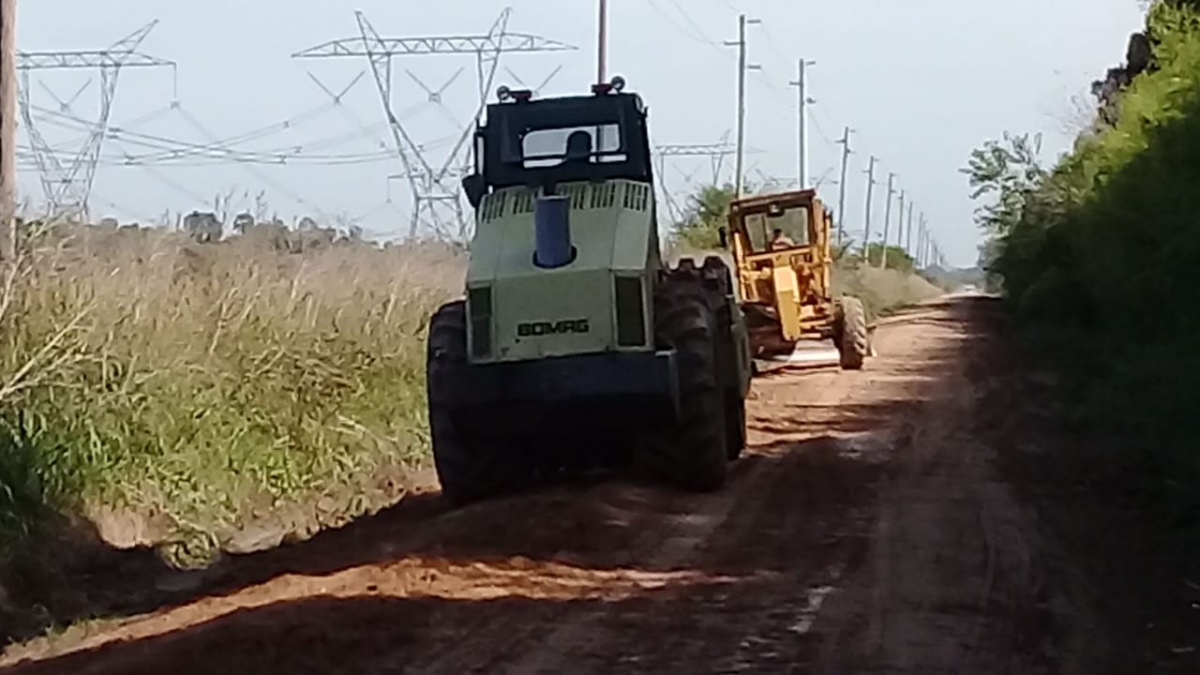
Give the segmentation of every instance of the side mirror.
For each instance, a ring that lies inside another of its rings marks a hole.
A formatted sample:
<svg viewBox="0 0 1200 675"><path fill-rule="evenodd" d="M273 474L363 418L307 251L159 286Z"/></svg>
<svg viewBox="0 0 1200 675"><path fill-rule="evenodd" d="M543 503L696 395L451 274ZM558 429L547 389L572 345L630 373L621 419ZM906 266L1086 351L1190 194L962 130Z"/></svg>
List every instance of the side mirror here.
<svg viewBox="0 0 1200 675"><path fill-rule="evenodd" d="M728 248L728 231L726 227L722 226L718 228L719 244L721 248L726 249Z"/></svg>
<svg viewBox="0 0 1200 675"><path fill-rule="evenodd" d="M484 197L487 193L487 186L485 178L480 174L475 173L467 176L462 179L462 186L468 201L471 205L473 209L478 209Z"/></svg>

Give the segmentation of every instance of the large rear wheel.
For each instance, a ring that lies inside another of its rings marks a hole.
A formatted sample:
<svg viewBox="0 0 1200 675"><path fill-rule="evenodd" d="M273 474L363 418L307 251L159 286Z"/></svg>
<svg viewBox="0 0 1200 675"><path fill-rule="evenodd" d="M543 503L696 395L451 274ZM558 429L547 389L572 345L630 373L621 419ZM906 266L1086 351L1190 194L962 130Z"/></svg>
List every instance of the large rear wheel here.
<svg viewBox="0 0 1200 675"><path fill-rule="evenodd" d="M505 451L504 445L475 433L467 434L468 427L450 404L455 398L452 381L446 376L449 369L466 366L467 360L465 304L460 300L441 306L431 319L427 349L427 396L432 449L436 468L443 495L454 504L464 504L500 495L518 488L522 482L524 467L521 459Z"/></svg>
<svg viewBox="0 0 1200 675"><path fill-rule="evenodd" d="M867 321L864 306L858 298L845 296L838 301L835 312L835 338L840 356L840 366L846 370L858 370L862 368L869 350Z"/></svg>
<svg viewBox="0 0 1200 675"><path fill-rule="evenodd" d="M635 467L645 476L689 491L704 492L717 490L724 484L728 459L725 391L720 381L718 322L703 289L697 284L681 281L676 283L666 282L656 298L656 338L660 347L675 349L679 383L680 415L640 449L635 457Z"/></svg>

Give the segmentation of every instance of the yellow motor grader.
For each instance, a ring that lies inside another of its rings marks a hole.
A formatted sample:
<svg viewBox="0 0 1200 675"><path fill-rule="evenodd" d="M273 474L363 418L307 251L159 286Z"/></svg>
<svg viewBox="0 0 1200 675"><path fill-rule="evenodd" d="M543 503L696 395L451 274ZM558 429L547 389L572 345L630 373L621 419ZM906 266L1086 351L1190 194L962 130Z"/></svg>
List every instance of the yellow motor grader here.
<svg viewBox="0 0 1200 675"><path fill-rule="evenodd" d="M832 340L839 353L841 368L849 370L860 370L868 353L868 330L864 306L858 298L847 296L834 298L831 286L832 252L832 216L812 188L744 197L734 200L729 209L727 227L720 230L722 247L731 253L735 269L736 289L744 313L754 358L765 359L792 353L801 339Z"/></svg>

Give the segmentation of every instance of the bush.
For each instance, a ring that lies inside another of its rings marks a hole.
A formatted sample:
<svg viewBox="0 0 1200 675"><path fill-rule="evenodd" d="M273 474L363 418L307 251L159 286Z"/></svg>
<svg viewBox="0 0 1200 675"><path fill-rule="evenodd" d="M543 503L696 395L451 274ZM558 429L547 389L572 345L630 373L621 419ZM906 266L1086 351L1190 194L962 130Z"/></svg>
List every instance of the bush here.
<svg viewBox="0 0 1200 675"><path fill-rule="evenodd" d="M1160 0L1150 10L1147 33L1154 43L1154 67L1137 76L1116 101L1116 123L1080 137L1075 150L1022 194L1001 190L1002 195L1016 198L993 248L993 270L1001 275L1011 307L1028 329L1071 337L1071 346L1058 355L1075 363L1070 371L1085 379L1087 397L1083 402L1095 429L1125 438L1126 451L1111 458L1113 475L1124 475L1140 495L1155 501L1186 524L1200 525L1200 454L1188 424L1194 415L1193 393L1200 384L1200 355L1194 349L1200 314L1200 151L1200 13Z"/></svg>
<svg viewBox="0 0 1200 675"><path fill-rule="evenodd" d="M423 331L431 310L455 291L463 270L455 253L434 246L379 248L358 244L289 255L245 239L201 246L161 231L78 228L70 237L32 252L5 295L0 362L0 537L19 537L41 508L79 513L94 521L106 539L117 545L160 544L178 561L202 560L217 547L235 547L247 525L267 526L275 537L356 515L382 505L397 488L386 483L427 458L423 395Z"/></svg>

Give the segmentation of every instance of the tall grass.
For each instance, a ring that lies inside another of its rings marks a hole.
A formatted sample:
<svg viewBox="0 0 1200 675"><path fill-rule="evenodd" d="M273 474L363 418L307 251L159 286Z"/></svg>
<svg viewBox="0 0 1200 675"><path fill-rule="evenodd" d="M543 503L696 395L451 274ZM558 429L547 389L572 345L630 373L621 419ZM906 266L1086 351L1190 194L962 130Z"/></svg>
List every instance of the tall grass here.
<svg viewBox="0 0 1200 675"><path fill-rule="evenodd" d="M305 531L373 509L395 494L404 471L425 461L427 452L423 398L424 328L432 309L460 287L462 265L455 253L434 246L377 248L357 244L289 255L248 240L201 246L160 231L78 228L62 239L39 246L12 277L0 338L0 538L19 538L44 510L77 512L95 522L106 539L118 545L157 544L178 562L201 561L215 549L246 547L245 531L259 529L268 537Z"/></svg>

